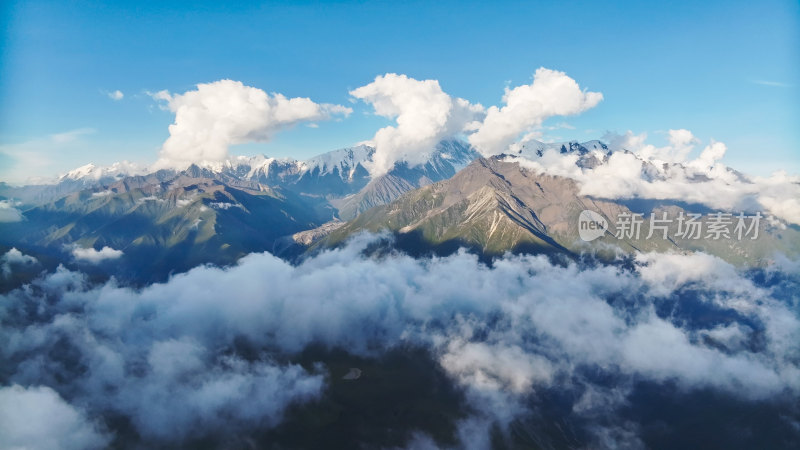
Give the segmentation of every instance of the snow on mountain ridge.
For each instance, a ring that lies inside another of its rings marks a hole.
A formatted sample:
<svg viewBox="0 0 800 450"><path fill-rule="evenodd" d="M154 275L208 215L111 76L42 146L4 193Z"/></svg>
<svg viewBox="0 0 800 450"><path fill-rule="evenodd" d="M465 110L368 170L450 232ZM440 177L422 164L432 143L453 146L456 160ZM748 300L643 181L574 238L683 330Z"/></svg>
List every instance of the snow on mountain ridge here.
<svg viewBox="0 0 800 450"><path fill-rule="evenodd" d="M139 175L146 172L148 168L126 161L116 162L109 166L97 166L93 163L89 163L59 176L56 183L69 180L76 181L98 181L106 177L119 178L132 175Z"/></svg>
<svg viewBox="0 0 800 450"><path fill-rule="evenodd" d="M606 144L598 140L592 140L584 142L574 141L547 143L535 140L530 140L516 146L511 146L512 154L527 157L542 156L542 153L547 150L555 150L561 153L574 153L585 154L589 152L598 152L607 153L611 151Z"/></svg>
<svg viewBox="0 0 800 450"><path fill-rule="evenodd" d="M338 173L343 181L352 180L360 164L366 171L365 163L371 161L375 151L374 147L362 144L351 147L347 147L320 154L304 160L289 158L275 158L264 155L244 156L234 156L222 162L201 161L195 164L199 168L248 180L259 178L265 178L286 173L301 176L305 175L322 176ZM66 181L80 181L86 183L95 183L107 178L119 179L126 176L141 175L154 172L152 167L121 161L108 166L100 166L90 163L63 174L54 181L54 185ZM448 163L459 170L469 164L477 155L467 143L454 140L440 142L430 153L427 163L435 170L439 170Z"/></svg>
<svg viewBox="0 0 800 450"><path fill-rule="evenodd" d="M303 172L314 172L316 168L319 172L318 175L323 175L332 174L337 168L340 175L344 180L352 177L358 165L370 161L375 151L375 148L365 145L359 145L354 147L350 147L334 150L311 158L300 163Z"/></svg>

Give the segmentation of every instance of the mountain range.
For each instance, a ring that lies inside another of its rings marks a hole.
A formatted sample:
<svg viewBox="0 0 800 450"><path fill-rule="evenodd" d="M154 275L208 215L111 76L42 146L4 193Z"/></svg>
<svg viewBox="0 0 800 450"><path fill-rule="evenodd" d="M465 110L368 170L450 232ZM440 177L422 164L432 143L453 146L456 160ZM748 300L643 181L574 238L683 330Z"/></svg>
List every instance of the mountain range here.
<svg viewBox="0 0 800 450"><path fill-rule="evenodd" d="M800 254L799 227L766 217L739 239L678 238L678 223L651 230L648 218L700 214L703 230L712 229L714 209L675 200L601 198L585 194L583 182L535 168L556 156L583 171L612 167L614 156L637 156L599 141L554 143L528 142L502 155L483 157L462 141L440 142L421 165L399 162L387 173L373 177L368 168L376 150L365 145L337 150L303 161L258 156L233 158L221 164L153 171L122 162L109 167L83 166L47 184L0 187L0 204L14 221L0 221L0 336L5 343L1 375L6 391L36 385L60 387L69 403L86 406L113 435L112 448L319 448L335 444L347 448L461 448L477 425L491 438L476 448L614 448L616 442L634 442L633 448L742 447L795 448L798 415L792 382L797 371L796 273L796 263L767 264L777 251L792 258ZM316 394L283 405L279 418L252 420L237 411L272 410L271 400L317 382ZM633 167L655 180L677 167L633 159ZM186 437L151 432L174 427L162 418L182 415ZM639 214L642 221L638 235L626 234L618 218ZM195 413L209 399L205 415L223 420L222 428L210 428ZM597 430L616 430L619 423L636 425L611 442ZM516 411L501 422L490 415L506 404ZM708 254L747 268L741 272ZM586 239L586 210L594 226ZM504 256L508 252L546 257Z"/></svg>
<svg viewBox="0 0 800 450"><path fill-rule="evenodd" d="M543 174L522 168L513 157L503 156L478 159L451 178L413 191L388 204L373 208L332 232L321 245L338 245L348 237L363 231L390 230L413 249L421 246L449 250L466 246L488 255L500 255L508 251L558 253L577 255L589 252L612 260L621 253L674 251L679 252L701 251L716 255L736 264L759 264L778 250L792 254L800 252L800 234L796 227L773 226L766 220L758 222L759 239L696 239L690 235L679 238L678 222L673 220L667 224L667 239L663 238L663 230L654 228L654 235L650 239L650 213L659 218L675 218L693 213L707 213L700 218L701 229L706 231L714 218L706 207L673 201L638 199L634 201L600 199L580 194L578 183L570 178ZM579 237L580 214L587 210L602 214L608 221L608 231L590 243ZM620 217L628 217L641 213L642 220L639 235L622 233L615 221Z"/></svg>
<svg viewBox="0 0 800 450"><path fill-rule="evenodd" d="M431 150L429 159L423 164L413 167L401 162L386 174L371 178L366 166L374 153L374 148L364 145L336 150L304 161L263 157L237 157L215 166L191 166L184 170L160 170L152 172L128 163L100 167L89 164L61 176L51 183L16 187L0 182L0 197L13 200L24 215L25 221L0 224L3 229L0 246L21 248L44 259L70 260L76 248L110 248L122 251L124 255L114 266L113 275L143 282L163 279L171 273L183 271L202 263L230 264L249 252L272 251L280 238L315 228L331 221L346 220L371 207L389 202L409 191L450 177L478 156L472 148L458 141L444 141Z"/></svg>
<svg viewBox="0 0 800 450"><path fill-rule="evenodd" d="M439 142L423 164L413 166L401 161L385 174L371 177L368 166L376 150L366 145L340 149L303 161L256 156L235 157L216 165L193 165L184 170L160 170L153 172L126 162L107 167L87 165L65 174L51 183L18 187L0 183L0 196L15 201L25 220L1 225L3 231L0 243L4 248L16 247L45 260L91 265L77 257L76 249L113 249L123 252L115 264L97 265L92 270L139 282L162 280L173 273L206 263L227 265L252 252L269 251L288 258L302 257L304 253L338 245L356 233L388 230L405 250L449 252L465 246L489 257L509 251L556 253L575 257L588 252L608 259L639 251L706 251L736 263L758 264L777 250L800 254L797 227L778 227L762 221L759 241L735 240L644 239L650 231L646 220L639 239L616 239L613 221L621 214L678 214L705 211L702 206L666 201L622 201L581 196L578 184L570 178L537 173L518 164L521 159L535 160L549 150L578 155L576 165L589 169L605 163L614 150L599 141L554 143L528 142L507 155L483 158L467 144L455 140ZM589 244L578 237L579 214L586 209L600 213L612 224L604 235ZM677 231L673 223L668 235L674 236Z"/></svg>

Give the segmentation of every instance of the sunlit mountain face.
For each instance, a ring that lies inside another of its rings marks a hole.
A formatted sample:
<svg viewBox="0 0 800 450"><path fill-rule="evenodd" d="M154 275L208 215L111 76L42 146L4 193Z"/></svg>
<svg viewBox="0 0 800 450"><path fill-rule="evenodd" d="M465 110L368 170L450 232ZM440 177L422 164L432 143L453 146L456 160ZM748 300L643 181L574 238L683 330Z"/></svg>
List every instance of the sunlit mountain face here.
<svg viewBox="0 0 800 450"><path fill-rule="evenodd" d="M755 6L711 3L654 5L422 4L113 5L3 4L4 43L0 58L0 398L0 449L800 449L800 182L796 126L797 35L800 13L793 2L774 1Z"/></svg>

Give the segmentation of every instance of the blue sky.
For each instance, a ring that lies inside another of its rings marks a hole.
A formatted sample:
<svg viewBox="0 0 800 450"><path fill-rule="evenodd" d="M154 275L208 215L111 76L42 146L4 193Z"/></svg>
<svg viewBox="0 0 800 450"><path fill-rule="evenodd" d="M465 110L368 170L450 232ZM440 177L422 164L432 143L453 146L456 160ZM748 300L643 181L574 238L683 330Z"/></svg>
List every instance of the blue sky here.
<svg viewBox="0 0 800 450"><path fill-rule="evenodd" d="M387 120L369 114L369 105L350 103L348 91L371 82L377 75L395 71L419 79L437 79L446 93L486 105L500 105L504 87L528 83L538 66L563 71L587 89L604 93L603 103L579 116L549 119L546 126L565 121L576 128L546 132L545 138L587 140L601 137L606 131L648 133L653 144L662 144L668 129L687 128L704 141L714 138L730 147L725 160L730 166L759 175L781 168L800 174L800 3L792 0L753 2L577 2L524 2L424 3L296 2L227 6L214 3L143 2L3 2L0 59L0 179L13 180L35 175L52 175L89 162L107 164L124 159L146 163L154 162L174 116L159 107L144 91L186 92L199 83L228 78L271 92L352 106L356 111L346 120L321 122L318 128L298 127L278 134L272 141L233 148L232 153L302 158L370 138ZM114 102L107 94L119 89L126 96Z"/></svg>

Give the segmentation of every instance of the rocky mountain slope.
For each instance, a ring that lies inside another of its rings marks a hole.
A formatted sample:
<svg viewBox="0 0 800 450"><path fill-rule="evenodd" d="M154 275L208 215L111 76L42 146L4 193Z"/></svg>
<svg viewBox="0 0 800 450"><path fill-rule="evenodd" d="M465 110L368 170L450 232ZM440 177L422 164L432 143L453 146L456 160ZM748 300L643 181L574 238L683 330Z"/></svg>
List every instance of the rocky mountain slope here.
<svg viewBox="0 0 800 450"><path fill-rule="evenodd" d="M238 157L215 167L192 166L183 171L163 170L147 174L125 175L130 167L99 168L87 165L60 178L56 184L24 187L0 186L0 196L15 198L24 220L0 225L0 250L18 246L30 254L71 262L75 248L99 251L106 246L125 255L115 261L113 274L124 277L154 279L204 263L227 264L250 252L271 251L286 257L301 254L307 249L336 245L357 232L389 230L408 247L423 251L434 249L452 250L465 245L489 256L511 251L552 252L573 255L588 251L611 259L621 252L703 250L737 263L759 263L777 251L800 255L800 233L797 227L761 219L758 239L699 239L678 237L678 224L672 220L666 238L648 238L650 213L674 219L682 214L702 213L701 227L709 227L709 210L699 205L643 199L623 201L581 196L579 184L570 178L541 174L519 162L539 159L544 151L577 154L575 164L586 169L605 164L614 150L597 141L548 144L532 141L516 149L514 154L482 160L470 146L457 141L444 141L431 151L428 162L414 167L400 161L387 173L373 178L367 169L375 149L361 146L333 151L303 162L262 157ZM580 238L578 217L586 209L606 217L608 231L590 243ZM619 216L639 213L644 221L638 236L620 234L616 223ZM642 162L642 170L652 177L664 176L654 165Z"/></svg>
<svg viewBox="0 0 800 450"><path fill-rule="evenodd" d="M279 237L316 227L331 218L334 212L323 200L265 186L233 187L213 179L183 173L164 183L155 176L126 178L101 188L82 190L55 201L25 210L25 221L3 224L0 244L22 248L33 254L49 253L70 261L76 249L101 249L106 247L123 253L115 262L113 274L119 277L139 280L162 279L172 272L179 272L203 263L230 264L249 252L271 251L275 242Z"/></svg>
<svg viewBox="0 0 800 450"><path fill-rule="evenodd" d="M630 202L606 200L580 195L577 183L569 178L540 174L523 168L515 162L497 158L479 159L450 179L407 193L393 202L367 211L348 224L333 231L323 245L335 245L359 231L390 230L402 239L413 240L415 245L450 248L461 245L472 247L486 254L501 254L507 250L578 253L589 250L613 257L617 252L702 250L737 263L753 263L770 257L775 250L800 254L800 233L796 228L772 224L765 219L759 221L759 239L735 238L707 239L705 230L700 239L678 237L678 215L701 212L702 229L706 230L713 219L703 207L667 201L642 201ZM579 216L583 210L593 211L607 218L608 230L600 237L587 243L579 235ZM639 234L621 232L618 220L634 213L643 214ZM658 222L650 239L650 212L657 218L672 218L672 223ZM665 240L659 225L667 226L667 236ZM734 219L728 229L730 233L736 225ZM751 218L744 222L749 227Z"/></svg>
<svg viewBox="0 0 800 450"><path fill-rule="evenodd" d="M440 143L431 153L427 163L417 166L399 163L388 173L373 179L366 168L375 150L364 145L334 151L303 161L262 157L237 157L216 166L191 166L184 171L162 170L151 173L131 165L120 165L104 168L88 165L67 173L50 184L18 187L0 185L0 197L12 198L23 215L22 222L0 223L0 247L18 247L37 255L51 254L57 260L71 260L74 248L100 250L105 247L124 253L113 265L117 276L136 278L164 277L173 271L181 271L202 263L227 264L250 252L274 251L279 238L310 230L339 217L351 218L361 211L393 200L408 191L450 177L478 155L468 145L454 141Z"/></svg>

